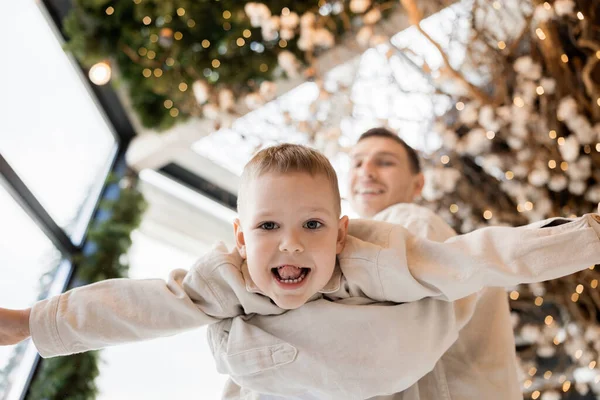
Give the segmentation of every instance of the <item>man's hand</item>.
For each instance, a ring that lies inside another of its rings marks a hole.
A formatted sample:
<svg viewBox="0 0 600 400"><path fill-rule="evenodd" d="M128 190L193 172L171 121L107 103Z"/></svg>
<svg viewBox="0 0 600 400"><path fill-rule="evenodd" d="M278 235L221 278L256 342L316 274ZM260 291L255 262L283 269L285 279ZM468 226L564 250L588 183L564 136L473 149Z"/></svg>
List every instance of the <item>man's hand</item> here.
<svg viewBox="0 0 600 400"><path fill-rule="evenodd" d="M30 336L29 319L31 309L21 310L12 310L0 308L0 346L7 345L12 345L20 342L26 339Z"/></svg>

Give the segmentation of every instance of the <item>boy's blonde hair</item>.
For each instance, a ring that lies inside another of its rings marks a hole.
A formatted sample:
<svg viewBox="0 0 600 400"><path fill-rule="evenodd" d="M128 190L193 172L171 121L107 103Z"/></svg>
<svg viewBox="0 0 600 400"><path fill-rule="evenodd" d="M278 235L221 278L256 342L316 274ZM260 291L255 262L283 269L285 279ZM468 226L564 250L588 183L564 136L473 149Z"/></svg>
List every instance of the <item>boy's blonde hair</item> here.
<svg viewBox="0 0 600 400"><path fill-rule="evenodd" d="M327 178L334 193L336 203L335 206L338 217L341 213L341 201L337 175L333 167L327 158L319 152L305 146L294 144L281 144L266 148L258 152L245 166L241 178L241 185L238 193L237 204L238 212L241 212L247 186L255 179L267 173L277 173L284 174L290 172L301 172L310 174L312 176L322 175Z"/></svg>

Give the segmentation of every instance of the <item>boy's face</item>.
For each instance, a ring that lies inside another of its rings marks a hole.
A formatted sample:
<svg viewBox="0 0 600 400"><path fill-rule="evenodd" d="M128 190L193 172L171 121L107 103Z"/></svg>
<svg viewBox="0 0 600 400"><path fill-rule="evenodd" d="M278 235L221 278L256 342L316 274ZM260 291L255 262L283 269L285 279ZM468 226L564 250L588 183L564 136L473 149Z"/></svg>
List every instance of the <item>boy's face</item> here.
<svg viewBox="0 0 600 400"><path fill-rule="evenodd" d="M241 255L246 259L250 275L257 287L280 307L286 309L294 309L299 307L328 283L332 276L336 262L336 255L342 251L345 241L348 221L347 217L338 218L335 204L340 204L327 178L321 175L313 176L306 173L267 173L253 180L247 187L245 200L240 216L241 220L235 220L234 227L237 245Z"/></svg>

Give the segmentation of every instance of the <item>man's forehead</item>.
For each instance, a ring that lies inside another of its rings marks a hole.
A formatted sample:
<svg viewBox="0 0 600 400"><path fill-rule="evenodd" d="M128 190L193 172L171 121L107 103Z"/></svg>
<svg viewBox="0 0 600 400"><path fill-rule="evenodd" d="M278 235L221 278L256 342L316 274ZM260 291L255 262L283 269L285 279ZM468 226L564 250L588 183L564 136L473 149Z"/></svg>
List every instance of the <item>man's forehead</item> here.
<svg viewBox="0 0 600 400"><path fill-rule="evenodd" d="M386 138L367 138L357 143L350 152L350 156L353 158L363 158L367 156L391 156L402 159L406 157L406 152L402 145L393 140Z"/></svg>
<svg viewBox="0 0 600 400"><path fill-rule="evenodd" d="M399 150L395 151L388 149L366 149L362 150L358 149L350 153L352 159L361 159L367 157L393 157L402 161L405 157L404 153Z"/></svg>

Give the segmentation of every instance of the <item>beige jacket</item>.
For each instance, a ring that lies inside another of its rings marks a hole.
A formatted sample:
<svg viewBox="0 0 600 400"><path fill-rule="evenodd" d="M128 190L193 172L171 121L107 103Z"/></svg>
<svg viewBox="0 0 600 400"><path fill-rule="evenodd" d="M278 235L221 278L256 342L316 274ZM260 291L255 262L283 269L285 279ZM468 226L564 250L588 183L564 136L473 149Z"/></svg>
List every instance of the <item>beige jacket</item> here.
<svg viewBox="0 0 600 400"><path fill-rule="evenodd" d="M488 288L453 303L425 300L394 306L373 304L368 307L348 307L329 302L319 303L319 313L306 306L276 317L257 317L247 320L237 317L231 322L209 326L209 332L219 369L247 387L241 388L230 380L224 394L226 400L243 399L352 399L361 400L373 396L372 400L408 400L469 399L510 400L523 399L516 372L514 340L506 292L501 288ZM440 217L423 207L404 203L394 205L376 215L374 219L401 224L415 235L437 241L444 241L456 234ZM296 361L284 365L277 364L260 352L270 336L275 342L293 345L299 351ZM257 395L247 388L264 386L270 378L294 383L285 396ZM262 359L262 370L252 364L258 359ZM530 227L542 226L550 221L543 221ZM305 325L300 336L296 328ZM246 354L244 358L232 357L236 354ZM320 390L328 384L332 391ZM302 385L307 385L299 396Z"/></svg>
<svg viewBox="0 0 600 400"><path fill-rule="evenodd" d="M522 400L522 388L517 376L517 369L514 336L506 289L489 287L456 303L457 307L463 307L471 302L476 302L472 316L459 333L457 340L435 365L434 369L409 388L393 396L380 398L400 400L424 400L453 399ZM455 235L454 231L438 216L426 208L411 204L402 203L392 206L375 216L375 219L398 223L419 236L426 237L436 241L444 241ZM418 335L419 331L412 333Z"/></svg>
<svg viewBox="0 0 600 400"><path fill-rule="evenodd" d="M336 272L325 288L303 307L318 313L320 302L331 301L356 307L378 301L404 302L429 297L454 300L479 291L484 286L505 286L556 278L584 269L600 260L600 224L590 214L563 225L542 229L540 223L518 228L488 228L453 238L442 244L414 237L404 227L373 221L352 221L346 247L340 256ZM190 271L174 270L167 283L161 280L110 280L75 289L34 305L30 320L33 341L43 357L70 354L128 342L170 335L211 323L229 324L233 317L244 315L249 321L286 313L256 289L239 254L220 245L197 263ZM298 348L273 337L256 337L257 348L237 352L235 338L227 337L227 361L235 382L251 390L283 396L300 395L313 386L316 398L363 399L382 392L366 380L355 383L346 381L345 365L352 357L343 356L352 350L339 347L336 352L338 363L331 365L331 376L311 373L311 366L320 361L305 359L316 354L303 354ZM292 381L280 378L286 376L285 365L304 364L303 373ZM448 315L448 330L460 329L466 320L455 308L454 315ZM373 376L389 368L391 364L368 365L368 360L361 360ZM285 327L302 337L302 324L295 323ZM336 347L336 337L327 337L325 331L321 342ZM362 332L369 332L369 327L362 327L354 333L359 341ZM565 243L576 247L577 251L564 251ZM349 310L340 311L340 317L350 317ZM242 328L237 331L251 337L253 332L243 332ZM443 333L431 332L432 340ZM445 303L437 301L441 309Z"/></svg>

